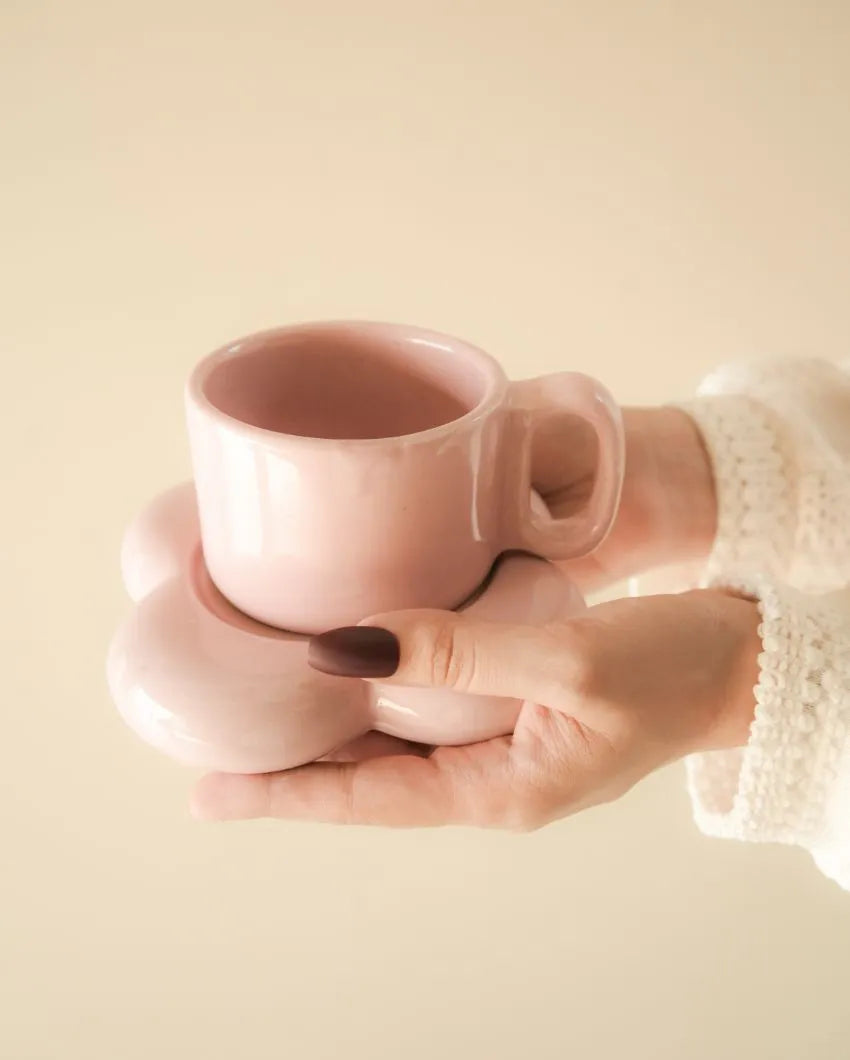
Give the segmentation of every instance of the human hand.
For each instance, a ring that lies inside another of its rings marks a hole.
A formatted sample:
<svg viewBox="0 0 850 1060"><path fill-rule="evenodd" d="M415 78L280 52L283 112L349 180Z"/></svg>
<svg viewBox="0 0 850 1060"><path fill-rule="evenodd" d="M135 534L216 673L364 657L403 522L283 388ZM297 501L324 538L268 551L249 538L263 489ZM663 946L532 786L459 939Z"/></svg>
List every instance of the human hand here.
<svg viewBox="0 0 850 1060"><path fill-rule="evenodd" d="M673 408L644 409L628 408L623 411L626 440L626 472L620 508L610 534L592 554L561 564L584 592L594 591L620 580L658 567L707 558L715 535L716 507L712 467L697 427L688 414ZM536 435L532 471L533 482L555 517L564 518L586 504L592 488L596 457L595 437L588 424L571 418L555 417Z"/></svg>
<svg viewBox="0 0 850 1060"><path fill-rule="evenodd" d="M758 610L753 602L717 591L701 590L680 595L625 599L592 608L581 617L541 629L483 622L446 612L414 611L376 617L352 631L338 631L313 640L312 663L326 671L406 685L449 687L466 692L518 698L524 702L513 734L473 745L436 748L426 757L387 737L372 733L361 750L344 757L370 756L360 760L315 763L283 773L247 776L216 774L204 778L194 793L193 810L202 819L232 819L264 816L394 826L464 824L525 830L621 795L649 772L687 753L744 744L753 714L760 647Z"/></svg>

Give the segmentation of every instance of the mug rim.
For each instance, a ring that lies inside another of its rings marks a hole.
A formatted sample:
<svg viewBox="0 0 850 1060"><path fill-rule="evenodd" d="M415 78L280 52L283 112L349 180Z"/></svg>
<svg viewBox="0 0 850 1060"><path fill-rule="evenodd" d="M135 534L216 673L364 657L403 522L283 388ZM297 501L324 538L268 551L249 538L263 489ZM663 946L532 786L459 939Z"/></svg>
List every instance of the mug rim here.
<svg viewBox="0 0 850 1060"><path fill-rule="evenodd" d="M341 320L309 321L262 329L229 342L203 357L192 369L185 387L185 398L192 407L223 426L267 442L273 439L281 439L292 445L374 447L393 442L425 443L453 433L460 427L469 425L486 417L502 403L509 384L508 379L498 361L484 350L467 341L448 334L417 326L369 320ZM286 333L314 333L341 328L369 332L378 332L437 346L447 352L457 352L476 363L484 379L484 392L476 405L461 416L430 428L406 434L383 436L375 438L329 438L292 434L250 424L222 410L207 397L204 388L212 372L223 362L243 355L246 344Z"/></svg>

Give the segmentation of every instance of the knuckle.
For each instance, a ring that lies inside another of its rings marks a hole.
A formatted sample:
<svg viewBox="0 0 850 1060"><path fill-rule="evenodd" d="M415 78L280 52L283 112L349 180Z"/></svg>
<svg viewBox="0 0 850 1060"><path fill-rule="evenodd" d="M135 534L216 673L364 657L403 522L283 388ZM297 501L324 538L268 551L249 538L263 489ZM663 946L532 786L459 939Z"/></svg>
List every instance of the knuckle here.
<svg viewBox="0 0 850 1060"><path fill-rule="evenodd" d="M435 623L428 632L427 641L422 650L427 654L424 669L430 684L439 687L446 687L463 691L469 688L473 681L475 669L475 647L473 642L464 638L459 624L451 620L442 620Z"/></svg>
<svg viewBox="0 0 850 1060"><path fill-rule="evenodd" d="M358 775L353 763L345 763L340 769L338 774L339 778L337 816L339 823L348 824L358 823L359 798L357 780Z"/></svg>
<svg viewBox="0 0 850 1060"><path fill-rule="evenodd" d="M598 645L593 629L582 623L573 623L559 631L560 650L553 653L552 672L551 676L560 692L568 698L589 698L594 696L599 688L600 674Z"/></svg>
<svg viewBox="0 0 850 1060"><path fill-rule="evenodd" d="M521 834L529 834L540 829L546 823L544 818L532 804L520 802L513 805L503 820L503 827L509 831Z"/></svg>
<svg viewBox="0 0 850 1060"><path fill-rule="evenodd" d="M513 796L503 807L500 816L500 826L506 830L517 833L530 833L538 830L548 823L547 802L543 792L528 787L514 791Z"/></svg>
<svg viewBox="0 0 850 1060"><path fill-rule="evenodd" d="M638 746L645 742L648 735L645 724L640 712L621 708L610 712L610 719L604 734L610 748L621 751Z"/></svg>

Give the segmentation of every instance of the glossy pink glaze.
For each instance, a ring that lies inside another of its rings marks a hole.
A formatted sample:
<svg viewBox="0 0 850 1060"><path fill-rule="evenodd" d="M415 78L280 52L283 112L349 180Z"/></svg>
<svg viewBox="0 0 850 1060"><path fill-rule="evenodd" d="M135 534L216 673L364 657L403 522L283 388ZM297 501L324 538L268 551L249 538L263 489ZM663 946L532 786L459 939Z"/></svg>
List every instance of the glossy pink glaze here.
<svg viewBox="0 0 850 1060"><path fill-rule="evenodd" d="M356 622L371 614L413 606L454 608L476 589L501 551L523 548L556 559L588 552L605 536L616 511L624 469L622 424L617 406L600 384L572 372L512 385L493 358L463 341L421 329L372 323L330 323L281 328L237 341L200 362L187 386L187 413L206 565L218 589L242 611L269 625L306 634ZM584 512L559 522L531 513L529 469L532 438L540 421L566 412L588 418L599 436L600 460L593 496Z"/></svg>
<svg viewBox="0 0 850 1060"><path fill-rule="evenodd" d="M431 690L400 688L326 676L311 669L306 662L308 638L262 625L235 609L212 584L203 562L194 487L188 482L159 496L128 530L122 552L123 577L136 606L113 640L108 657L109 686L123 718L137 734L162 752L194 766L234 772L262 772L289 768L321 757L372 729L429 744L462 744L511 732L520 706L516 701ZM531 556L506 556L486 590L468 608L469 613L490 619L542 624L582 612L585 603L571 582L551 564Z"/></svg>

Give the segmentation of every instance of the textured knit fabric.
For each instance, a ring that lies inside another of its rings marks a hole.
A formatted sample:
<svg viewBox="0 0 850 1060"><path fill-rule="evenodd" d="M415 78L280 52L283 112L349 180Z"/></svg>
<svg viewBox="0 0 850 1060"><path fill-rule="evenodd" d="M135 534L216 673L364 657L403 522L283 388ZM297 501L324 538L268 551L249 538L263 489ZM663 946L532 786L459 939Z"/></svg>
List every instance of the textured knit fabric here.
<svg viewBox="0 0 850 1060"><path fill-rule="evenodd" d="M809 849L822 871L850 890L850 370L819 361L765 361L720 370L705 381L696 400L685 407L702 431L714 467L718 504L718 536L705 573L705 584L723 585L749 593L760 601L762 646L755 718L745 749L692 755L687 762L689 786L698 827L712 836L797 844Z"/></svg>

